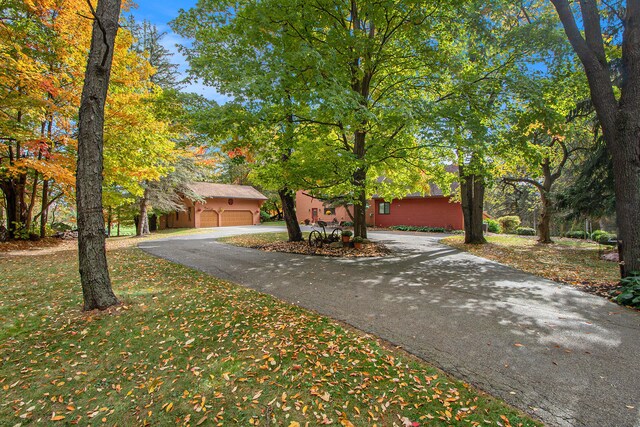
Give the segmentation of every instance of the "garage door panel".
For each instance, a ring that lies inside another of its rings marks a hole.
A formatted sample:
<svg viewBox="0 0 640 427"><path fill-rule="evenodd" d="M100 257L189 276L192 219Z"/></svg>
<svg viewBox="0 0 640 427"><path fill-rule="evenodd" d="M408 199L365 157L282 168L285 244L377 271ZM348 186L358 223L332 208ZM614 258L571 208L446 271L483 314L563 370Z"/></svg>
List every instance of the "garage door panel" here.
<svg viewBox="0 0 640 427"><path fill-rule="evenodd" d="M201 213L200 218L200 227L204 228L213 227L218 227L219 223L218 222L218 212L211 210L206 210Z"/></svg>
<svg viewBox="0 0 640 427"><path fill-rule="evenodd" d="M251 211L241 210L225 210L222 215L222 226L234 226L249 225L253 225L253 214Z"/></svg>

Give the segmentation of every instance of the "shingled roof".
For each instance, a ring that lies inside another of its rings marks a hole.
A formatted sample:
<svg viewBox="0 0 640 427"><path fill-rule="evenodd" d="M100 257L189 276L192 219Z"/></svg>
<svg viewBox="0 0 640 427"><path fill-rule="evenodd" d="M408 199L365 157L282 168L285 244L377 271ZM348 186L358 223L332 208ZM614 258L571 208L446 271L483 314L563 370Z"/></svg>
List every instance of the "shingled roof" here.
<svg viewBox="0 0 640 427"><path fill-rule="evenodd" d="M231 198L242 199L265 200L269 199L252 186L224 184L203 182L196 182L188 185L192 191L204 199L211 198Z"/></svg>

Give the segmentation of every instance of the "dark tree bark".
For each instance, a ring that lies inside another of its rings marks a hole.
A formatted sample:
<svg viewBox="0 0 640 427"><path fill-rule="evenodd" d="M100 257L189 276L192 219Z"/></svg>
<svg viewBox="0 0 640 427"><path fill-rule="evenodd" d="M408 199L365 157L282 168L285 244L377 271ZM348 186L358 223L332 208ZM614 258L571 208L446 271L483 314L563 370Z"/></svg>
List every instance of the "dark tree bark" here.
<svg viewBox="0 0 640 427"><path fill-rule="evenodd" d="M367 170L363 167L359 167L353 174L352 180L355 190L354 213L353 217L354 225L354 237L367 238L367 229L366 212L367 208L366 183ZM357 159L362 160L365 155L365 151L366 133L359 131L355 133L353 151Z"/></svg>
<svg viewBox="0 0 640 427"><path fill-rule="evenodd" d="M290 242L297 242L303 240L302 235L295 208L295 200L292 193L289 189L285 188L278 191L280 197L283 209L284 218L287 228L288 236Z"/></svg>
<svg viewBox="0 0 640 427"><path fill-rule="evenodd" d="M115 40L117 32L121 5L121 0L99 0L96 10L88 3L94 18L91 42L79 114L78 157L76 184L77 194L79 267L84 299L84 310L105 309L119 303L112 289L107 265L102 198L102 192L104 112L111 70Z"/></svg>
<svg viewBox="0 0 640 427"><path fill-rule="evenodd" d="M113 217L112 212L112 208L113 207L109 206L107 212L107 236L110 237L111 237L112 227Z"/></svg>
<svg viewBox="0 0 640 427"><path fill-rule="evenodd" d="M155 214L153 214L149 216L149 218L148 223L150 232L154 232L158 230L158 216Z"/></svg>
<svg viewBox="0 0 640 427"><path fill-rule="evenodd" d="M465 165L459 165L459 170L462 208L464 220L465 244L482 244L486 243L483 231L483 213L485 186L485 181L482 175L474 173L467 173Z"/></svg>
<svg viewBox="0 0 640 427"><path fill-rule="evenodd" d="M622 40L622 66L619 101L616 98L611 76L611 71L606 56L601 24L601 18L596 0L580 0L580 8L584 37L577 23L568 0L550 0L554 5L570 42L582 63L588 80L593 104L603 131L603 135L612 158L613 166L618 234L623 242L622 251L624 262L622 270L623 277L634 271L640 271L640 190L640 107L640 0L626 0L626 10L622 18L624 29Z"/></svg>

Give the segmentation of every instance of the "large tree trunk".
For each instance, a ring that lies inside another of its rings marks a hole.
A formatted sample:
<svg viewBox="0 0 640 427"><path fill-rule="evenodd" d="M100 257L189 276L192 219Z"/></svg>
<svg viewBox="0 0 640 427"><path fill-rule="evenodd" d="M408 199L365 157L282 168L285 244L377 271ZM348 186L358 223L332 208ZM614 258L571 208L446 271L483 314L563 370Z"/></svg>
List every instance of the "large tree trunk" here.
<svg viewBox="0 0 640 427"><path fill-rule="evenodd" d="M13 182L13 179L8 179L3 183L2 187L5 198L5 205L8 233L10 239L15 239L17 230L16 226L19 221L18 208L18 199Z"/></svg>
<svg viewBox="0 0 640 427"><path fill-rule="evenodd" d="M552 243L550 225L551 225L552 211L551 213L552 206L547 194L541 191L541 202L542 206L540 218L537 228L538 230L539 243L548 244Z"/></svg>
<svg viewBox="0 0 640 427"><path fill-rule="evenodd" d="M465 166L459 166L462 209L463 211L465 234L465 244L485 244L486 240L483 233L483 212L485 185L483 177L475 174L465 174Z"/></svg>
<svg viewBox="0 0 640 427"><path fill-rule="evenodd" d="M85 310L104 309L119 303L112 290L106 256L102 195L104 111L110 76L115 41L122 0L100 0L95 11L91 42L79 114L78 157L76 184L77 192L79 266Z"/></svg>
<svg viewBox="0 0 640 427"><path fill-rule="evenodd" d="M352 180L355 190L354 213L354 237L367 238L367 229L366 212L367 208L366 185L367 169L363 166L359 166L353 174ZM353 152L358 160L364 159L365 155L365 151L366 133L362 131L356 131L354 135L354 141Z"/></svg>
<svg viewBox="0 0 640 427"><path fill-rule="evenodd" d="M46 179L43 181L41 210L40 219L40 237L45 239L46 235L46 225L48 220L49 200L48 202L49 192L49 181L50 180Z"/></svg>
<svg viewBox="0 0 640 427"><path fill-rule="evenodd" d="M285 188L278 191L280 197L283 209L284 218L287 228L288 236L290 242L297 242L303 240L302 233L297 218L295 207L295 201L291 191Z"/></svg>
<svg viewBox="0 0 640 427"><path fill-rule="evenodd" d="M623 242L621 250L624 261L621 270L623 277L634 271L640 271L640 190L640 107L640 2L636 0L626 2L622 40L622 66L619 102L612 85L610 67L607 60L600 15L598 11L598 3L594 0L580 0L581 24L583 33L577 23L568 0L551 0L555 7L571 44L583 64L590 88L591 98L601 125L608 150L612 156L615 187L618 236Z"/></svg>

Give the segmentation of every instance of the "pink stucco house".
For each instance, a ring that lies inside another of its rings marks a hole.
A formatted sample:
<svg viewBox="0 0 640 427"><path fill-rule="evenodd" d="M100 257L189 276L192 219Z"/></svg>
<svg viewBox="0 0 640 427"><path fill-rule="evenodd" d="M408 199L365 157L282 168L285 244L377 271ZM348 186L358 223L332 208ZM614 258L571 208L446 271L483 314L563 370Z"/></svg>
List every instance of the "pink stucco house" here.
<svg viewBox="0 0 640 427"><path fill-rule="evenodd" d="M454 230L464 229L464 223L461 203L452 201L449 196L445 196L437 186L431 185L431 194L427 196L417 193L408 195L401 199L395 199L388 201L376 195L368 202L367 217L367 226L388 227L396 225L439 227ZM313 197L305 191L298 191L296 195L296 211L300 221L308 220L313 223L319 220L330 222L335 221L340 222L352 220L348 212L353 213L353 207L328 207L324 201Z"/></svg>
<svg viewBox="0 0 640 427"><path fill-rule="evenodd" d="M267 198L253 187L247 186L199 182L189 184L189 188L203 199L203 202L189 200L183 197L184 211L179 211L161 216L159 223L159 228L201 228L246 225L255 225L260 223L260 208Z"/></svg>

